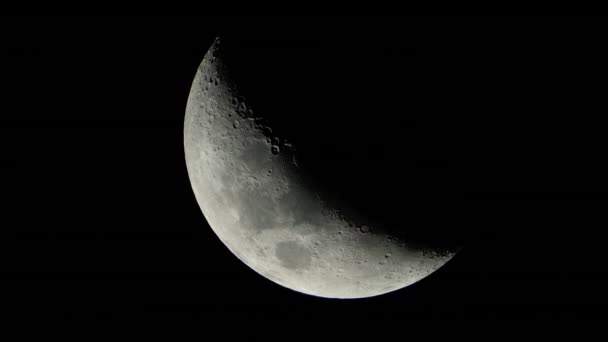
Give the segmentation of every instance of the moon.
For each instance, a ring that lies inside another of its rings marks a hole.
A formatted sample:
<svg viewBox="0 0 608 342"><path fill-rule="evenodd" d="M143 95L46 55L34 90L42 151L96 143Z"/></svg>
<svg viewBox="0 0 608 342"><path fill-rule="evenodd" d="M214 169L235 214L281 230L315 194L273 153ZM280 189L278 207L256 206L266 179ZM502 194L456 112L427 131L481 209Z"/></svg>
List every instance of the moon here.
<svg viewBox="0 0 608 342"><path fill-rule="evenodd" d="M318 183L312 182L299 153L301 146L287 136L279 134L261 107L255 107L255 99L249 99L241 91L232 73L233 67L229 61L239 56L227 56L223 37L215 40L198 67L188 98L184 123L184 146L187 169L193 191L204 216L219 239L235 256L257 273L277 284L308 295L330 298L360 298L376 296L400 289L417 282L437 270L455 255L459 249L439 248L408 239L408 234L398 234L380 220L370 219L344 201L337 200Z"/></svg>

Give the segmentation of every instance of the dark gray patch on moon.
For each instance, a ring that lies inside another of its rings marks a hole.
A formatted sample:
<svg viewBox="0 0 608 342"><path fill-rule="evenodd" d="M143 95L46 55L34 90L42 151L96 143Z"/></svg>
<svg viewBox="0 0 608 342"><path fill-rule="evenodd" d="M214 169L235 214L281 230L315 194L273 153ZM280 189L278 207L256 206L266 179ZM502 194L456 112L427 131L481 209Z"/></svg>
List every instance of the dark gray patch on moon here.
<svg viewBox="0 0 608 342"><path fill-rule="evenodd" d="M242 214L240 217L240 221L244 227L247 227L256 231L260 231L274 228L277 222L274 208L277 205L272 201L268 195L262 197L255 193L245 191L237 195L233 195L241 210Z"/></svg>
<svg viewBox="0 0 608 342"><path fill-rule="evenodd" d="M311 264L312 258L311 254L307 248L299 243L295 241L284 241L277 243L276 249L276 256L280 261L283 266L287 268L297 270L304 269L308 268Z"/></svg>

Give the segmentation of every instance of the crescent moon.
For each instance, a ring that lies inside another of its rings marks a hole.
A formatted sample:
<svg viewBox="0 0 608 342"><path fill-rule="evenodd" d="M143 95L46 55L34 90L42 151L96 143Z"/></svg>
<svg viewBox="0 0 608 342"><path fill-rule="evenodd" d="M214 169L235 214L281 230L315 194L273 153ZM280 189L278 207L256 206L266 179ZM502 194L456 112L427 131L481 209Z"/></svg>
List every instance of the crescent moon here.
<svg viewBox="0 0 608 342"><path fill-rule="evenodd" d="M184 125L184 143L186 164L193 191L206 220L223 244L239 259L259 274L277 284L308 295L331 298L360 298L376 296L403 288L424 278L442 266L455 255L456 251L441 251L431 248L421 248L399 236L393 235L380 224L367 223L355 213L347 215L325 198L322 191L307 183L298 161L297 146L285 138L272 135L272 126L241 94L230 73L219 37L214 42L198 67L187 102Z"/></svg>

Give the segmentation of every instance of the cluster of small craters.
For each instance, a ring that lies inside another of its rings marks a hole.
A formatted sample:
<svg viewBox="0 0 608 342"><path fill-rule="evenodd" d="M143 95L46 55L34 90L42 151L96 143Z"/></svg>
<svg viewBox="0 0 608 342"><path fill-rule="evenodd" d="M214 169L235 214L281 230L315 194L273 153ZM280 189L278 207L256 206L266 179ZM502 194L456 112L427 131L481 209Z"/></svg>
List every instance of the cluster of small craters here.
<svg viewBox="0 0 608 342"><path fill-rule="evenodd" d="M431 259L441 259L450 257L451 258L455 253L455 251L447 249L442 249L436 248L434 249L424 249L422 252L423 256L424 256Z"/></svg>
<svg viewBox="0 0 608 342"><path fill-rule="evenodd" d="M264 142L268 145L269 151L273 157L281 153L282 147L292 148L292 144L288 143L286 139L281 139L278 135L274 134L269 122L265 119L260 117L255 117L253 110L246 105L243 97L233 98L231 104L234 110L240 117L232 122L232 128L236 130L243 128L255 130L262 133L265 138ZM242 121L245 124L241 124Z"/></svg>
<svg viewBox="0 0 608 342"><path fill-rule="evenodd" d="M280 153L281 149L281 139L277 136L272 133L272 129L271 128L267 126L263 126L263 132L266 137L266 143L270 146L270 150L273 155L277 155Z"/></svg>

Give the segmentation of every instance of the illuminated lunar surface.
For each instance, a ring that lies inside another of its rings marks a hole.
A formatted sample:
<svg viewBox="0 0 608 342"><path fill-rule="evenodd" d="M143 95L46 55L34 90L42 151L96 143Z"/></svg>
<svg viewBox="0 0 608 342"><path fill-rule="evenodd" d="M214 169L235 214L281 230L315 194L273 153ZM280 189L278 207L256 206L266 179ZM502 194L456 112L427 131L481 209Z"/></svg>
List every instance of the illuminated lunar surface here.
<svg viewBox="0 0 608 342"><path fill-rule="evenodd" d="M197 70L188 99L184 127L184 144L188 173L195 196L206 219L223 244L239 259L262 276L285 287L310 295L333 298L358 298L375 296L403 288L420 280L435 271L453 257L455 252L416 247L401 236L391 236L390 230L365 221L355 213L347 215L324 198L323 192L307 183L298 162L297 147L285 137L272 136L272 124L264 120L264 114L249 106L231 77L220 40L216 39Z"/></svg>

